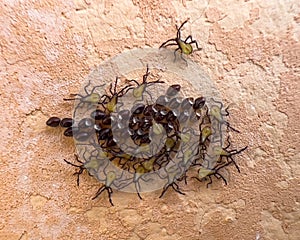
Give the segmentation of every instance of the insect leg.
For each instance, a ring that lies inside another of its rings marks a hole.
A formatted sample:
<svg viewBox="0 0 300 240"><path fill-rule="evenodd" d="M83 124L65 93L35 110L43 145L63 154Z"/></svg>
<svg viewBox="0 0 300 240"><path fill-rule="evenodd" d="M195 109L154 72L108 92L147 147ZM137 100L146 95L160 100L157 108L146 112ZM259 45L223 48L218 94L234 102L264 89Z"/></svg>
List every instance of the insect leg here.
<svg viewBox="0 0 300 240"><path fill-rule="evenodd" d="M182 192L181 192L177 183L174 182L171 184L173 189L178 193L184 195L186 194Z"/></svg>
<svg viewBox="0 0 300 240"><path fill-rule="evenodd" d="M113 202L112 201L111 196L113 192L112 188L108 187L106 189L108 193L109 201L112 206L114 206Z"/></svg>
<svg viewBox="0 0 300 240"><path fill-rule="evenodd" d="M169 184L166 186L165 186L160 196L158 197L161 198L162 198L165 193L170 186Z"/></svg>
<svg viewBox="0 0 300 240"><path fill-rule="evenodd" d="M191 44L195 44L197 49L193 51L198 51L202 50L201 46L200 49L196 40L194 40L189 43Z"/></svg>
<svg viewBox="0 0 300 240"><path fill-rule="evenodd" d="M159 49L163 47L169 46L169 44L166 44L172 41L175 41L176 43L176 39L170 39L166 41L160 45ZM174 43L172 44L176 45L178 44Z"/></svg>
<svg viewBox="0 0 300 240"><path fill-rule="evenodd" d="M107 187L104 185L100 187L95 195L92 199L93 200L97 198L104 190L106 190Z"/></svg>
<svg viewBox="0 0 300 240"><path fill-rule="evenodd" d="M142 200L143 200L139 192L140 188L140 183L139 185L138 179L135 183L135 187L138 197Z"/></svg>
<svg viewBox="0 0 300 240"><path fill-rule="evenodd" d="M175 49L174 54L174 63L176 60L176 53L178 50L182 50L178 47L179 48Z"/></svg>

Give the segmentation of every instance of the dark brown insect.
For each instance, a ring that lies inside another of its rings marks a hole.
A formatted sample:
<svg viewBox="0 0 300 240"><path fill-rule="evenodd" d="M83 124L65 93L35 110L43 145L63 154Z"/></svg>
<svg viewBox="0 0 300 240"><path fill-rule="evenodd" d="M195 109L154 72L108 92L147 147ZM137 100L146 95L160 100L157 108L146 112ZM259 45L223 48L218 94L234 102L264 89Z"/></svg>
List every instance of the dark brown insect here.
<svg viewBox="0 0 300 240"><path fill-rule="evenodd" d="M46 124L47 126L54 127L58 127L60 125L61 119L57 117L51 117L47 120Z"/></svg>

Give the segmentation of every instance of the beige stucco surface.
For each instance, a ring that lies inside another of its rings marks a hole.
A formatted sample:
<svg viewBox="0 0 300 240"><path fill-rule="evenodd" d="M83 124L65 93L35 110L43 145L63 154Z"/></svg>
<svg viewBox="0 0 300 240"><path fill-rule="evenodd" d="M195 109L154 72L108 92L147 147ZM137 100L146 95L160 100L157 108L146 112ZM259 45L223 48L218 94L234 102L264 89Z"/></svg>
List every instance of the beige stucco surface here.
<svg viewBox="0 0 300 240"><path fill-rule="evenodd" d="M226 240L231 239L297 240L300 235L300 157L299 153L300 55L300 5L298 0L242 1L157 1L124 0L120 1L69 0L65 1L24 1L2 0L0 4L0 104L1 108L0 183L0 239L159 239L163 240L184 239ZM44 123L51 115L71 116L72 104L65 102L63 98L77 92L89 70L126 49L157 46L175 34L175 25L180 23L189 17L190 19L183 32L185 36L192 34L202 47L202 51L196 52L190 57L203 68L218 87L226 103L234 103L230 120L243 133L235 135L237 146L250 146L237 160L242 172L238 174L234 168L229 168L229 184L225 187L222 181L215 181L209 189L203 184L191 180L188 185L180 184L186 195L182 196L170 190L161 200L158 192L143 194L144 200L139 200L136 194L117 192L113 194L114 207L110 206L105 193L95 200L91 200L100 185L86 173L82 175L80 188L76 186L74 171L63 159L73 160L75 149L72 140L63 137L61 131L47 128Z"/></svg>

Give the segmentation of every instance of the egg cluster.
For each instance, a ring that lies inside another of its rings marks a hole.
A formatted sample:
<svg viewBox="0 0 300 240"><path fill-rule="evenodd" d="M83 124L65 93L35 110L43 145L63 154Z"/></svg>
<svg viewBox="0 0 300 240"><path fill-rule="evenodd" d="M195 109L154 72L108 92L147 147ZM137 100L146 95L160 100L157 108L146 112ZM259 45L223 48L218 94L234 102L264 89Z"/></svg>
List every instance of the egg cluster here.
<svg viewBox="0 0 300 240"><path fill-rule="evenodd" d="M165 93L153 100L152 94L148 91L151 86L161 86L166 84L159 79L151 82L148 78L150 73L148 68L141 81L133 80L126 80L126 84L120 89L118 85L119 77L111 84L106 94L98 94L96 89L103 89L104 85L95 86L88 92L89 83L85 88L85 94L74 94L72 98L64 100L75 100L74 118L66 118L50 117L46 123L50 127L60 127L65 128L64 133L65 137L73 137L79 151L77 157L78 165L65 160L69 164L78 168L77 175L77 182L79 186L79 176L85 169L91 175L103 183L94 198L98 197L102 192L107 191L111 205L113 205L111 197L113 189L136 192L142 200L140 193L162 188L161 198L170 186L177 192L184 195L177 183L183 180L187 183L188 178L194 178L200 181L209 180L207 186L212 183L212 176L223 180L226 185L227 181L220 170L230 165L234 165L239 172L239 168L233 157L248 148L232 149L228 135L228 131L239 132L230 125L226 118L229 114L228 109L223 107L222 103L213 99L206 99L202 96L194 98L181 96L181 86L177 84L166 87ZM130 104L124 100L126 96L130 96ZM143 99L145 95L150 96L151 101Z"/></svg>

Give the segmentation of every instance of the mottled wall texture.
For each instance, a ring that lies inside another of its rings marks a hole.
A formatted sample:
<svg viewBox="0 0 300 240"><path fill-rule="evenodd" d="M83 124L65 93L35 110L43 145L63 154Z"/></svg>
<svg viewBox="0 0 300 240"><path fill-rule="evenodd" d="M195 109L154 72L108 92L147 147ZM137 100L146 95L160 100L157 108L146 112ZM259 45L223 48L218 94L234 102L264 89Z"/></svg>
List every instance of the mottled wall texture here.
<svg viewBox="0 0 300 240"><path fill-rule="evenodd" d="M0 239L127 239L136 240L140 239L183 240L189 239L222 240L234 239L249 240L297 240L300 235L300 176L299 133L300 75L300 5L298 0L228 0L170 0L99 0L33 1L1 0L0 5L0 100L1 110L0 183ZM159 46L162 42L174 36L176 31L175 24L179 24L188 18L190 19L183 31L184 36L192 35L203 49L188 57L199 64L216 84L226 104L232 103L230 122L242 133L235 136L237 146L249 145L247 151L236 158L241 170L240 175L234 167L227 170L228 185L216 180L208 189L204 183L191 180L187 186L182 181L179 186L186 192L185 197L169 190L161 200L158 192L143 193L144 200L139 200L136 194L117 192L113 194L114 208L109 203L106 193L91 201L100 184L86 173L82 175L80 188L76 186L76 177L72 175L75 169L65 163L64 158L73 161L75 149L73 141L64 137L60 130L46 128L45 123L49 116L71 116L73 104L62 100L71 93L77 93L90 69L127 49Z"/></svg>

